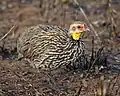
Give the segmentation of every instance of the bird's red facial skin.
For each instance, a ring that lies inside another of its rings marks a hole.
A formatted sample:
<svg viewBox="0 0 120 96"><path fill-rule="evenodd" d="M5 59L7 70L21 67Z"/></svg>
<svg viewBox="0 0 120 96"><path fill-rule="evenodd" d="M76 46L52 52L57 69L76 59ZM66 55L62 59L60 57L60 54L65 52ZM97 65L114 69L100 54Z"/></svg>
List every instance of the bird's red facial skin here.
<svg viewBox="0 0 120 96"><path fill-rule="evenodd" d="M85 29L86 28L82 25L77 25L79 26L74 26L72 27L72 31L81 30L79 31L84 31Z"/></svg>
<svg viewBox="0 0 120 96"><path fill-rule="evenodd" d="M82 31L86 30L85 29L84 25L78 25L77 28Z"/></svg>

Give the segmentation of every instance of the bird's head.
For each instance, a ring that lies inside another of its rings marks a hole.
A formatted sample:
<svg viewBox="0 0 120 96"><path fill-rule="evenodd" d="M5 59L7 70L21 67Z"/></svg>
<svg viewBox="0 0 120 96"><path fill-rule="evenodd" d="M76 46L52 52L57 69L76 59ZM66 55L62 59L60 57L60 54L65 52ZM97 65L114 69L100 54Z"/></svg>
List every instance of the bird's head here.
<svg viewBox="0 0 120 96"><path fill-rule="evenodd" d="M82 38L86 31L90 31L89 30L85 23L77 21L78 22L75 22L72 24L70 26L69 32L73 39L76 40L80 40L78 39Z"/></svg>

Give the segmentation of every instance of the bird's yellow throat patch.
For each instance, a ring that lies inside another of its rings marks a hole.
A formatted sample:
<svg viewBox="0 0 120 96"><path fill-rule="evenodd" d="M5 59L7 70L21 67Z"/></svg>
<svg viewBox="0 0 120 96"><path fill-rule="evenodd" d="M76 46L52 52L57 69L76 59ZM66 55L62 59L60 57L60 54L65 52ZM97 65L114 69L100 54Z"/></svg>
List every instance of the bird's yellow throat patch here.
<svg viewBox="0 0 120 96"><path fill-rule="evenodd" d="M72 32L72 37L74 40L78 40L83 36L83 32Z"/></svg>

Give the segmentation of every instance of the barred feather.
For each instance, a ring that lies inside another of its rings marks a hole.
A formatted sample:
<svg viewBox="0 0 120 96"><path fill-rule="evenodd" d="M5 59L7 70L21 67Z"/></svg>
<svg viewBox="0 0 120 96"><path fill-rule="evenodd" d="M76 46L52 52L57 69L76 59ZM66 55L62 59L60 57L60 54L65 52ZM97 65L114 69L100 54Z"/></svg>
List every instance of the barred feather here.
<svg viewBox="0 0 120 96"><path fill-rule="evenodd" d="M81 40L77 41L73 40L69 34L67 33L69 33L67 29L64 29L56 26L44 25L36 25L38 26L34 26L27 29L25 31L20 38L18 42L18 53L23 55L24 59L25 58L31 59L29 60L32 61L33 65L35 65L36 68L40 68L45 69L49 68L53 69L57 68L62 65L67 65L71 63L75 63L84 52L84 44Z"/></svg>

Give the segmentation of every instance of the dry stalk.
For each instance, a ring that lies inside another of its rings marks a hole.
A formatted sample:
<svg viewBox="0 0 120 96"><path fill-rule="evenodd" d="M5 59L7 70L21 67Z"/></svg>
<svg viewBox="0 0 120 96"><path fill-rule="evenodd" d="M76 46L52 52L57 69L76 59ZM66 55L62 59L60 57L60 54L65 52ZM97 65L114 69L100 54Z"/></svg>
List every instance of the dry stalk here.
<svg viewBox="0 0 120 96"><path fill-rule="evenodd" d="M114 76L116 77L112 79L109 84L108 87L107 93L110 93L108 94L112 93L115 86L119 79L118 76L119 78L119 73L117 76ZM115 94L116 94L117 94L119 90L119 86L118 88ZM117 95L115 95L115 96L116 96Z"/></svg>
<svg viewBox="0 0 120 96"><path fill-rule="evenodd" d="M99 44L101 44L101 40L97 32L93 26L90 22L90 21L84 11L83 8L81 8L77 0L74 0L75 4L79 6L79 8L85 19L94 33L97 39Z"/></svg>
<svg viewBox="0 0 120 96"><path fill-rule="evenodd" d="M104 77L105 76L101 76L99 82L97 90L97 96L107 96L107 88L106 83Z"/></svg>
<svg viewBox="0 0 120 96"><path fill-rule="evenodd" d="M111 40L113 36L114 38L117 34L117 22L115 20L115 15L118 15L117 17L119 17L119 15L117 14L116 10L112 8L111 0L107 0L107 12L105 13L105 17L107 21L106 22L108 23L106 27L107 27L107 31L109 32L109 37Z"/></svg>
<svg viewBox="0 0 120 96"><path fill-rule="evenodd" d="M14 28L15 30L16 26L15 24L12 28L11 26L11 29L1 38L0 39L1 42L4 38L6 38L9 33L13 31Z"/></svg>
<svg viewBox="0 0 120 96"><path fill-rule="evenodd" d="M94 36L92 39L92 49L91 58L90 59L88 68L86 77L88 77L90 73L89 73L92 68L94 68L94 64L95 65L97 61L100 57L104 48L104 46L101 47L101 49L100 47L98 51L95 51L94 48L95 44L94 46Z"/></svg>
<svg viewBox="0 0 120 96"><path fill-rule="evenodd" d="M78 89L74 96L80 96L81 91L83 86L81 85Z"/></svg>

